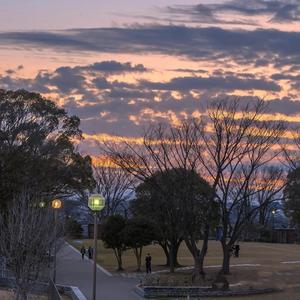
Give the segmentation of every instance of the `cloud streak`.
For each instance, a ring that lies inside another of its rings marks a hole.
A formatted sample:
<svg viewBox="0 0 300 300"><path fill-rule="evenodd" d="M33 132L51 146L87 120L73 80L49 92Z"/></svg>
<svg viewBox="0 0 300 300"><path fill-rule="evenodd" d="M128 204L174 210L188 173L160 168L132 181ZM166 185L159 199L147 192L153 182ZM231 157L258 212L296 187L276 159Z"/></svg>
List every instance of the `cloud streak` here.
<svg viewBox="0 0 300 300"><path fill-rule="evenodd" d="M7 46L8 44L18 46L22 48L29 47L54 49L58 51L86 51L102 53L129 53L138 54L149 53L177 56L182 56L194 60L218 60L231 59L239 63L250 64L262 59L266 60L270 63L274 63L275 58L278 65L285 65L291 63L300 64L300 32L287 32L276 30L259 29L250 31L248 30L227 30L215 27L205 28L191 28L183 26L170 26L151 25L147 26L138 26L127 28L110 28L76 29L66 31L54 32L10 32L0 33L0 45Z"/></svg>
<svg viewBox="0 0 300 300"><path fill-rule="evenodd" d="M211 24L227 24L248 25L257 26L257 22L253 21L252 22L239 18L239 16L256 17L261 16L265 16L269 22L282 22L289 23L300 20L300 5L298 0L276 0L272 1L266 0L249 0L245 1L235 0L219 4L209 4L187 5L170 6L165 11L176 23L176 19L186 23L191 22ZM226 16L233 16L234 14L235 18L226 18Z"/></svg>

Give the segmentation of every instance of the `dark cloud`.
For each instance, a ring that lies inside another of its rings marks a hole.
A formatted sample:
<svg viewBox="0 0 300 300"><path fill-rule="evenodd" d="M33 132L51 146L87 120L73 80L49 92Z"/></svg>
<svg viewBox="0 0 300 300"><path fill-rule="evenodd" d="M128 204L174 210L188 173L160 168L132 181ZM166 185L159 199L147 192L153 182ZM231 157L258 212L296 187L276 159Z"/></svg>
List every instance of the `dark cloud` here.
<svg viewBox="0 0 300 300"><path fill-rule="evenodd" d="M182 73L187 73L198 74L196 73L205 74L209 72L207 70L197 69L185 69L180 68L176 69L169 69L169 71L177 72Z"/></svg>
<svg viewBox="0 0 300 300"><path fill-rule="evenodd" d="M296 81L300 80L300 75L295 75L284 73L276 73L271 76L272 79L277 80L285 80Z"/></svg>
<svg viewBox="0 0 300 300"><path fill-rule="evenodd" d="M110 92L106 94L108 96L112 98L119 98L124 99L122 98L133 99L153 99L155 95L156 94L152 91L145 91L141 89L131 89L117 88L113 88Z"/></svg>
<svg viewBox="0 0 300 300"><path fill-rule="evenodd" d="M11 75L15 73L16 71L13 69L9 69L5 70L5 73L9 75Z"/></svg>
<svg viewBox="0 0 300 300"><path fill-rule="evenodd" d="M37 78L40 78L40 75L38 75L35 80L23 78L15 78L10 75L2 76L0 74L0 88L15 90L20 89L25 89L36 92L43 93L49 93L50 91L48 87L43 83L45 82L40 82Z"/></svg>
<svg viewBox="0 0 300 300"><path fill-rule="evenodd" d="M295 2L288 4L283 3L275 13L271 20L269 21L274 22L286 22L299 21L300 19L300 4Z"/></svg>
<svg viewBox="0 0 300 300"><path fill-rule="evenodd" d="M273 82L262 79L243 79L232 76L228 76L226 77L182 77L174 78L168 82L165 83L159 82L141 81L141 86L144 88L156 90L177 90L181 91L188 90L208 90L212 89L219 90L249 90L253 89L257 90L274 91L279 91L281 90L280 86Z"/></svg>
<svg viewBox="0 0 300 300"><path fill-rule="evenodd" d="M94 84L96 88L101 89L108 89L112 87L111 83L104 77L98 77L93 80L93 84Z"/></svg>
<svg viewBox="0 0 300 300"><path fill-rule="evenodd" d="M73 90L80 90L83 85L84 85L85 81L85 77L81 75L74 73L72 68L68 67L61 67L57 69L56 70L54 74L55 75L50 76L45 74L44 76L47 76L48 85L50 85L55 86L58 90L60 92L64 93L68 93L72 91Z"/></svg>
<svg viewBox="0 0 300 300"><path fill-rule="evenodd" d="M9 75L10 75L14 74L23 69L24 69L24 66L22 65L18 65L17 67L13 69L9 69L5 70L5 73Z"/></svg>
<svg viewBox="0 0 300 300"><path fill-rule="evenodd" d="M196 20L201 20L202 23L218 23L218 19L215 17L213 7L212 7L208 5L197 4L199 5L191 6L185 5L171 6L166 8L165 11L171 15L175 16L174 21L177 22L186 22ZM186 17L190 17L191 19L190 20L186 19ZM157 20L161 20L159 19L157 18Z"/></svg>
<svg viewBox="0 0 300 300"><path fill-rule="evenodd" d="M253 64L257 63L266 65L276 62L277 66L293 63L297 65L300 61L300 32L284 32L276 30L268 30L260 29L251 31L243 30L227 30L219 28L190 28L183 26L163 26L153 25L151 26L139 26L128 28L108 28L80 29L50 33L46 32L30 32L0 33L0 45L12 44L24 47L47 47L65 51L95 51L104 53L156 53L187 57L193 60L233 60L240 64ZM92 69L117 69L121 70L144 71L143 66L119 65L115 63L107 62L88 67ZM260 61L263 56L264 62Z"/></svg>
<svg viewBox="0 0 300 300"><path fill-rule="evenodd" d="M133 72L147 72L148 70L142 64L134 65L129 62L125 63L114 61L103 61L88 65L71 67L65 66L58 68L52 72L46 70L40 71L34 79L26 79L13 76L24 67L19 65L16 69L6 70L6 76L0 76L0 85L4 88L16 89L23 88L42 93L49 93L50 91L63 94L68 94L77 93L91 96L92 95L88 90L90 83L87 81L92 80L93 87L100 90L105 89L109 89L115 87L123 88L130 87L130 85L116 81L112 83L108 81L109 75L112 75Z"/></svg>
<svg viewBox="0 0 300 300"><path fill-rule="evenodd" d="M133 65L129 62L125 63L121 63L116 61L104 61L100 62L97 62L91 65L84 67L76 67L76 69L88 71L93 72L113 73L117 73L136 72L147 72L148 70L142 64L134 65Z"/></svg>
<svg viewBox="0 0 300 300"><path fill-rule="evenodd" d="M300 88L300 75L299 73L296 75L288 73L278 73L274 74L270 77L275 81L282 80L286 80L290 83L292 88L299 90Z"/></svg>
<svg viewBox="0 0 300 300"><path fill-rule="evenodd" d="M300 101L295 101L299 99L292 100L286 97L281 99L276 99L269 101L269 105L271 112L284 114L289 115L299 114L300 112Z"/></svg>
<svg viewBox="0 0 300 300"><path fill-rule="evenodd" d="M172 6L167 8L166 11L173 18L174 22L182 21L185 22L213 24L229 24L252 25L256 25L258 23L241 21L238 17L229 21L224 19L225 15L239 14L249 16L257 16L264 15L268 16L270 22L291 22L300 20L300 4L298 0L246 0L234 0L219 4L182 5Z"/></svg>

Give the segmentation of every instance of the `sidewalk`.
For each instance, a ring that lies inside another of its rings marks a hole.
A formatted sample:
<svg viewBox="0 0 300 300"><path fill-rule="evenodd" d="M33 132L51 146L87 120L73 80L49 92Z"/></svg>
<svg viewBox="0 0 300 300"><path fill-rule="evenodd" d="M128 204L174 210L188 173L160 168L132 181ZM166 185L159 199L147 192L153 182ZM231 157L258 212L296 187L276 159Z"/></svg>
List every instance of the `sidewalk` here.
<svg viewBox="0 0 300 300"><path fill-rule="evenodd" d="M79 253L67 244L64 244L58 254L57 259L57 283L60 284L72 286L77 286L86 297L88 300L92 300L92 262L85 258L82 262L81 256ZM112 277L97 268L97 299L106 300L139 300L141 299L133 290L138 281L137 279L124 278L118 277Z"/></svg>

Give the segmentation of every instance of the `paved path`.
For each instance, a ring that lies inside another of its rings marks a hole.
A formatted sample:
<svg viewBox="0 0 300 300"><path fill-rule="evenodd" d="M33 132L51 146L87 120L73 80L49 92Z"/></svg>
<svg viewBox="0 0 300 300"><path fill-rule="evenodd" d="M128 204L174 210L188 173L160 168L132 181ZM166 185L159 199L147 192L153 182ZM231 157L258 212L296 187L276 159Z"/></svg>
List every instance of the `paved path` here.
<svg viewBox="0 0 300 300"><path fill-rule="evenodd" d="M72 286L77 286L86 297L88 300L92 300L92 262L85 258L82 262L81 256L75 249L66 244L64 244L57 257L57 283L60 284ZM98 268L97 271L97 300L138 300L142 299L133 291L134 286L138 283L137 279L114 277L109 276Z"/></svg>

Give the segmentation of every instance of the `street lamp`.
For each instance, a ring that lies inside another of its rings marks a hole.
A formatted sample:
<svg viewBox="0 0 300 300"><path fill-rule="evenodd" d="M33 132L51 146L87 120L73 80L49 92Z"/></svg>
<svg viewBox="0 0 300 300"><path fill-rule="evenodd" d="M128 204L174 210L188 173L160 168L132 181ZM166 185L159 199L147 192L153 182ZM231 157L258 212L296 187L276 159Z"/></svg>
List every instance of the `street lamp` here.
<svg viewBox="0 0 300 300"><path fill-rule="evenodd" d="M40 208L44 208L46 205L47 204L43 201L41 201L40 203L39 201L39 206Z"/></svg>
<svg viewBox="0 0 300 300"><path fill-rule="evenodd" d="M55 225L54 231L55 235L54 248L54 262L53 279L54 284L56 281L56 261L57 243L57 214L59 209L61 208L62 204L61 200L57 199L54 199L51 204L51 205L54 210L55 222L54 227Z"/></svg>
<svg viewBox="0 0 300 300"><path fill-rule="evenodd" d="M275 218L276 210L274 207L271 212L272 214L272 234L271 236L272 242L275 242L274 236L275 222Z"/></svg>
<svg viewBox="0 0 300 300"><path fill-rule="evenodd" d="M275 223L274 224L276 211L275 209L272 209L272 228L274 231L274 227Z"/></svg>
<svg viewBox="0 0 300 300"><path fill-rule="evenodd" d="M94 217L94 241L93 262L93 300L96 300L96 278L97 264L96 260L97 256L97 236L98 232L97 219L97 212L101 211L105 206L105 200L103 196L99 194L92 194L89 198L88 200L88 204L89 208L93 211Z"/></svg>

